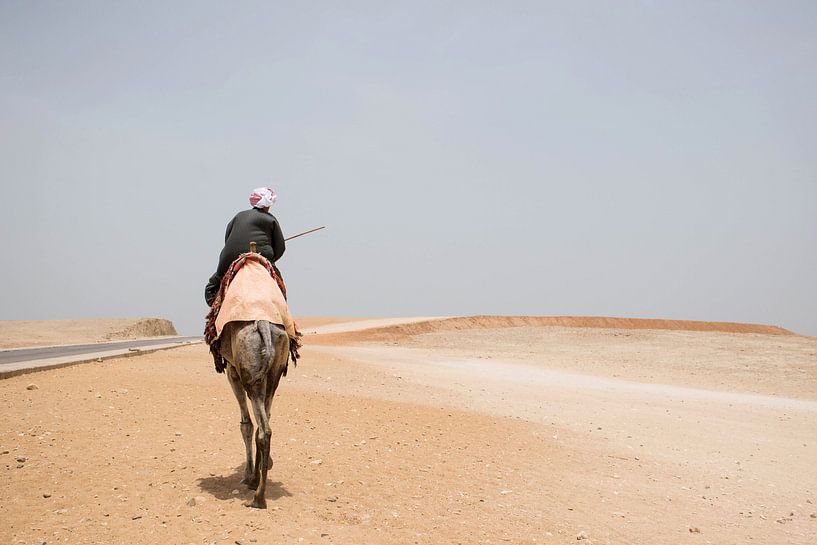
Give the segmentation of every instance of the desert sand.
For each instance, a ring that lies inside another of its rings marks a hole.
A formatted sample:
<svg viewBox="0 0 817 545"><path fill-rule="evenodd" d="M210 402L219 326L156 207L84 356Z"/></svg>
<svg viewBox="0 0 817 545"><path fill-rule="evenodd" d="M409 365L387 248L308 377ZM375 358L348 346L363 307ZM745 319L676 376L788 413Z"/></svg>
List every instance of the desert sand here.
<svg viewBox="0 0 817 545"><path fill-rule="evenodd" d="M196 544L305 543L377 543L814 544L817 531L817 340L777 328L734 331L717 324L693 328L655 322L648 328L613 320L591 326L581 321L550 326L534 319L482 319L393 324L370 329L332 325L342 319L297 320L308 334L299 365L288 372L273 403L273 459L266 512L243 506L252 494L239 484L243 459L238 410L225 378L215 373L205 345L194 345L128 359L115 359L0 380L0 534L9 543L192 543Z"/></svg>
<svg viewBox="0 0 817 545"><path fill-rule="evenodd" d="M24 347L51 346L104 342L154 337L177 336L176 329L169 320L154 318L119 318L111 319L42 320L0 320L0 349L11 349Z"/></svg>

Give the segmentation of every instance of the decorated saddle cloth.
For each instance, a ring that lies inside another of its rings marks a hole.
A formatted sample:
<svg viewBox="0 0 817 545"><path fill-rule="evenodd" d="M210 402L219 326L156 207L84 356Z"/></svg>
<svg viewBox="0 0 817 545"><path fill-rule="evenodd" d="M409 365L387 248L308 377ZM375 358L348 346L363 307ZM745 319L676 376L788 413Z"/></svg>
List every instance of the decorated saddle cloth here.
<svg viewBox="0 0 817 545"><path fill-rule="evenodd" d="M217 373L224 372L225 364L219 353L219 338L225 325L233 321L248 321L265 320L284 327L290 339L290 354L293 362L297 361L300 344L297 332L286 301L284 285L271 263L258 253L244 253L233 262L222 280L220 287L206 318L205 341L211 348Z"/></svg>
<svg viewBox="0 0 817 545"><path fill-rule="evenodd" d="M265 267L255 260L247 260L242 268L236 273L227 289L219 312L215 322L217 336L220 336L223 329L226 324L233 321L246 321L265 320L271 323L282 325L290 337L295 337L295 329L288 305L277 283Z"/></svg>

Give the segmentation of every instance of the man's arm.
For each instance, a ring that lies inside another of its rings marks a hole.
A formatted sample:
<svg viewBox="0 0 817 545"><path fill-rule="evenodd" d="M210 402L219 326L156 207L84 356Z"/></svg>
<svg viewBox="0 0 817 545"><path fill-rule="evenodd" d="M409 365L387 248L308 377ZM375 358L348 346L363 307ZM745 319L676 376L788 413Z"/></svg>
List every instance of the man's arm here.
<svg viewBox="0 0 817 545"><path fill-rule="evenodd" d="M281 228L277 220L275 220L273 226L271 237L271 241L275 256L275 261L281 258L285 251L286 245Z"/></svg>

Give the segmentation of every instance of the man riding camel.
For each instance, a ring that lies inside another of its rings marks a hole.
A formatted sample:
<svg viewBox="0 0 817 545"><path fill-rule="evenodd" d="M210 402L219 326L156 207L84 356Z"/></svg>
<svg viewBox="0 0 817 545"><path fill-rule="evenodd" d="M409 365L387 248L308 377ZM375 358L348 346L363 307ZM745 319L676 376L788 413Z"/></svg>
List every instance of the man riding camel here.
<svg viewBox="0 0 817 545"><path fill-rule="evenodd" d="M217 270L210 278L205 289L205 300L210 307L218 292L221 281L230 266L240 255L249 251L251 241L257 244L257 251L271 263L280 278L280 272L274 264L285 253L285 241L278 220L268 211L277 198L275 192L268 187L254 189L249 198L252 208L238 213L227 225L225 237L225 244L220 254Z"/></svg>
<svg viewBox="0 0 817 545"><path fill-rule="evenodd" d="M217 270L210 278L205 288L205 300L211 308L207 316L204 336L213 356L216 372L223 373L227 364L221 355L219 338L223 324L232 321L259 320L258 313L262 314L265 320L285 328L290 337L289 350L292 361L297 361L301 335L291 317L286 299L286 291L280 272L274 264L285 252L285 241L278 220L268 211L277 198L272 188L264 187L253 190L249 198L252 208L238 213L227 225L224 247L220 254ZM260 265L264 277L253 277L253 270L257 270ZM249 285L245 274L243 282L235 280L246 271L250 276ZM251 243L255 243L257 254L249 254ZM228 286L240 285L237 292L229 291ZM268 281L277 285L272 292ZM256 263L256 267L247 265L248 260Z"/></svg>

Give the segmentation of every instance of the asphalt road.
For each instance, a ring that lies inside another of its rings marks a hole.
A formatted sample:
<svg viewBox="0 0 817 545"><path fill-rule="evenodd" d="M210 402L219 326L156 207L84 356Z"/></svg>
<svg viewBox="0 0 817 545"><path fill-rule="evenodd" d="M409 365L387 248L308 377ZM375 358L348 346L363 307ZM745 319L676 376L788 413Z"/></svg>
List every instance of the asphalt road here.
<svg viewBox="0 0 817 545"><path fill-rule="evenodd" d="M15 363L83 355L115 350L126 350L132 348L149 348L153 346L172 344L181 344L203 340L201 336L189 336L158 339L148 339L77 345L4 350L0 350L0 366Z"/></svg>

